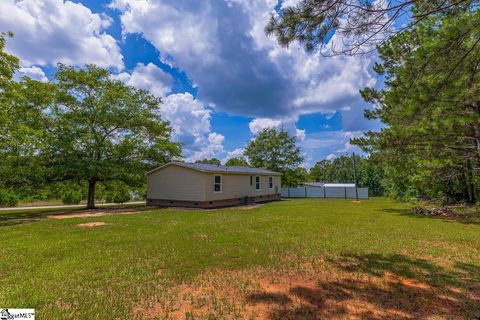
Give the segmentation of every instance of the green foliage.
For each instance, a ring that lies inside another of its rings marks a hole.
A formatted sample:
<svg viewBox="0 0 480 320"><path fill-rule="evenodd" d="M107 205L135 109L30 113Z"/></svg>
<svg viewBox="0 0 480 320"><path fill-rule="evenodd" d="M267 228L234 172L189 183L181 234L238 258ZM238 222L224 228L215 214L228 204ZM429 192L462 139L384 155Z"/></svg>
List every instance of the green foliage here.
<svg viewBox="0 0 480 320"><path fill-rule="evenodd" d="M212 159L207 159L199 160L195 161L195 163L212 164L217 165L221 165L221 161L216 158L210 158Z"/></svg>
<svg viewBox="0 0 480 320"><path fill-rule="evenodd" d="M63 204L68 205L75 205L80 203L82 199L82 193L79 191L74 189L70 189L65 191L62 196L62 200Z"/></svg>
<svg viewBox="0 0 480 320"><path fill-rule="evenodd" d="M102 199L109 203L123 203L127 202L132 199L132 187L125 183L121 181L115 181L104 184L100 184L99 189L101 193ZM138 193L140 196L140 198L146 198L146 185L141 185L134 190L133 194Z"/></svg>
<svg viewBox="0 0 480 320"><path fill-rule="evenodd" d="M54 85L47 84L32 80L26 77L17 82L12 79L14 72L19 68L19 62L17 58L4 52L7 34L0 34L0 165L0 187L17 188L22 187L37 190L44 179L45 168L41 165L37 148L42 144L48 125L45 121L45 116L44 112L49 105L55 92Z"/></svg>
<svg viewBox="0 0 480 320"><path fill-rule="evenodd" d="M310 177L308 172L305 168L301 167L298 167L294 169L288 169L284 171L282 178L282 186L287 187L295 187L301 185L306 182L310 181Z"/></svg>
<svg viewBox="0 0 480 320"><path fill-rule="evenodd" d="M101 195L103 195L102 199L106 201L105 202L109 203L113 203L113 200L115 193L114 191L106 191L106 192Z"/></svg>
<svg viewBox="0 0 480 320"><path fill-rule="evenodd" d="M147 196L147 187L145 183L143 186L138 187L133 190L133 195L132 200L146 200Z"/></svg>
<svg viewBox="0 0 480 320"><path fill-rule="evenodd" d="M98 182L109 182L122 181L132 186L143 184L145 179L144 173L180 155L179 145L170 141L171 131L168 122L163 121L157 111L161 101L143 90L138 90L112 79L109 71L92 65L82 69L59 65L56 76L58 91L55 102L49 114L51 122L45 148L42 156L54 179L62 181L74 181L88 184L88 207L94 207L95 187Z"/></svg>
<svg viewBox="0 0 480 320"><path fill-rule="evenodd" d="M280 9L273 14L265 30L267 34L275 36L279 44L286 47L295 42L301 43L308 52L330 46L330 52L326 50L321 53L326 55L339 54L347 54L352 55L364 53L371 51L378 45L383 43L385 36L393 35L404 30L410 30L415 29L416 23L404 25L400 28L391 28L395 23L404 24L404 16L414 16L421 20L437 16L440 12L455 18L465 12L478 8L480 4L479 0L445 1L417 0L398 0L393 3L385 4L381 2L372 1L344 0L302 0L295 1L295 5L291 6L282 5ZM333 34L342 39L341 45L338 41L330 41Z"/></svg>
<svg viewBox="0 0 480 320"><path fill-rule="evenodd" d="M355 183L353 156L339 156L332 161L322 160L316 163L310 170L310 176L315 182L338 183ZM363 158L355 154L355 160L357 179L356 183L360 187L368 187L371 196L379 196L384 194L383 181L384 172L382 167L378 165L370 158Z"/></svg>
<svg viewBox="0 0 480 320"><path fill-rule="evenodd" d="M296 145L296 138L293 136L289 136L288 132L282 129L278 131L274 128L266 128L256 134L255 138L249 142L245 149L245 155L248 159L252 167L262 168L283 173L282 181L282 185L290 186L295 184L299 175L291 171L296 169L303 160L300 149Z"/></svg>
<svg viewBox="0 0 480 320"><path fill-rule="evenodd" d="M457 13L454 17L447 12L415 22L415 29L393 36L379 50L382 63L375 69L385 76L385 87L380 90L367 88L361 92L364 99L375 104L376 109L367 113L367 117L383 121L388 127L379 132L367 132L364 138L354 139L354 142L373 155L385 168L385 184L388 194L401 199L414 197L438 200L444 202L465 202L474 203L480 196L480 189L476 177L480 176L480 86L480 75L478 68L480 57L480 11L477 7L473 10Z"/></svg>
<svg viewBox="0 0 480 320"><path fill-rule="evenodd" d="M4 190L0 190L0 207L15 207L18 203L18 197L15 193L8 191Z"/></svg>
<svg viewBox="0 0 480 320"><path fill-rule="evenodd" d="M310 172L309 173L311 178L313 182L330 182L330 175L329 177L330 172L329 168L330 168L331 161L325 159L319 161L313 166L310 168Z"/></svg>
<svg viewBox="0 0 480 320"><path fill-rule="evenodd" d="M115 191L113 195L112 200L115 203L122 204L129 201L131 198L130 193L127 188L122 188L120 189Z"/></svg>
<svg viewBox="0 0 480 320"><path fill-rule="evenodd" d="M0 158L0 186L8 186L21 190L25 197L45 197L37 191L46 190L49 194L55 186L60 186L64 183L82 185L88 188L88 207L94 207L95 187L100 182L104 183L121 181L133 187L142 187L145 183L145 172L180 156L180 144L171 142L171 129L168 122L162 120L157 109L161 101L143 90L138 90L112 79L109 71L92 65L82 69L59 65L54 83L42 83L25 77L19 82L10 81L14 70L18 67L18 60L3 53L4 38L0 36Z"/></svg>
<svg viewBox="0 0 480 320"><path fill-rule="evenodd" d="M231 158L224 164L227 166L238 166L249 167L249 165L247 161L243 158L237 158L233 157L235 158Z"/></svg>
<svg viewBox="0 0 480 320"><path fill-rule="evenodd" d="M19 60L14 56L9 54L4 51L5 50L6 38L9 37L9 38L13 37L13 33L10 32L6 33L0 33L0 88L4 88L11 80L15 72L19 67Z"/></svg>
<svg viewBox="0 0 480 320"><path fill-rule="evenodd" d="M357 170L357 179L358 187L368 187L369 192L370 196L383 196L385 191L384 186L384 171L381 165L376 164L371 158L365 159L360 157L360 161L356 162Z"/></svg>
<svg viewBox="0 0 480 320"><path fill-rule="evenodd" d="M0 157L0 185L21 189L25 196L38 196L37 191L66 182L88 186L88 207L94 207L95 187L98 182L122 181L132 186L144 186L145 172L174 158L180 156L180 145L170 141L171 129L168 123L162 120L158 112L158 105L162 102L143 90L137 90L119 81L112 80L110 71L91 65L82 70L59 64L55 83L43 83L26 78L17 83L10 80L18 65L18 59L3 53L5 42L4 37L0 35Z"/></svg>

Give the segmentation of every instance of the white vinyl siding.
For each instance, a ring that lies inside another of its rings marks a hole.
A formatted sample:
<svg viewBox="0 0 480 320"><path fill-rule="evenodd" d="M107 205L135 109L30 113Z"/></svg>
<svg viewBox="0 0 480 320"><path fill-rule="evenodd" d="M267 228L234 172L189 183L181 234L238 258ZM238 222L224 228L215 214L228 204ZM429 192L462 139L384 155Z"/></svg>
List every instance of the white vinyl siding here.
<svg viewBox="0 0 480 320"><path fill-rule="evenodd" d="M147 175L147 197L150 199L157 199L185 201L213 201L225 199L239 199L245 197L261 196L274 194L276 188L280 189L281 185L281 177L277 175L273 175L273 189L268 189L270 175L238 174L206 173L174 165L169 165ZM220 175L220 186L221 192L215 192L215 175ZM260 190L256 190L257 181L259 182Z"/></svg>
<svg viewBox="0 0 480 320"><path fill-rule="evenodd" d="M250 175L221 174L222 178L222 193L215 193L213 188L214 184L214 173L211 174L205 174L205 188L207 190L207 201L216 200L227 199L242 198L246 196L252 197L253 196L261 196L275 193L275 187L280 188L280 176L273 176L273 189L268 188L268 176L264 176L260 175L261 190L255 190L255 175L252 176L252 184L250 187Z"/></svg>
<svg viewBox="0 0 480 320"><path fill-rule="evenodd" d="M147 197L150 199L160 199L186 201L206 201L206 195L205 174L197 171L177 166L170 165L147 176ZM211 183L208 190L212 190Z"/></svg>

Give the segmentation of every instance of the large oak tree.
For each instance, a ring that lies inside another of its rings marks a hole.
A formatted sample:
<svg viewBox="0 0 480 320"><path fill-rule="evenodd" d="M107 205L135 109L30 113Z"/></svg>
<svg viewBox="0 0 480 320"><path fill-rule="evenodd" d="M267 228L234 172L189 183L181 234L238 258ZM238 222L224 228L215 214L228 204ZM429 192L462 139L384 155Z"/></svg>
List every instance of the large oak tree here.
<svg viewBox="0 0 480 320"><path fill-rule="evenodd" d="M288 186L293 186L300 182L304 182L299 177L301 171L297 170L303 159L300 148L296 147L296 137L288 135L288 132L282 129L278 130L274 128L266 128L256 134L255 138L249 142L245 149L245 156L247 156L250 164L254 167L262 168L282 173L282 184Z"/></svg>
<svg viewBox="0 0 480 320"><path fill-rule="evenodd" d="M89 65L83 69L59 65L56 75L58 94L49 111L50 126L48 130L42 157L51 174L51 180L80 182L88 184L88 208L94 208L96 184L100 182L122 181L129 185L142 185L147 171L181 155L179 144L171 142L171 129L168 122L162 120L159 110L160 99L151 95L146 91L136 89L112 78L108 70Z"/></svg>

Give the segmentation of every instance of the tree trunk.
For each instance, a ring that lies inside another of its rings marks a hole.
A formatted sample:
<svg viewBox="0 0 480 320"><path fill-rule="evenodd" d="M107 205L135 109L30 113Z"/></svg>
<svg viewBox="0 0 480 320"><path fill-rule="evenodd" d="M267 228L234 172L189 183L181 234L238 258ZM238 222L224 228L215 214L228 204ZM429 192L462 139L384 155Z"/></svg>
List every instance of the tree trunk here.
<svg viewBox="0 0 480 320"><path fill-rule="evenodd" d="M477 118L475 123L474 124L475 143L476 149L475 155L474 159L476 160L477 171L480 167L480 104L476 102L473 105L473 109L475 110Z"/></svg>
<svg viewBox="0 0 480 320"><path fill-rule="evenodd" d="M475 135L476 151L474 159L474 163L472 175L472 186L474 197L474 202L479 201L480 195L478 191L479 188L478 183L479 180L477 180L480 172L480 104L476 101L473 106L476 113L477 117L474 127Z"/></svg>
<svg viewBox="0 0 480 320"><path fill-rule="evenodd" d="M95 207L95 190L96 180L93 178L92 177L89 181L88 188L88 196L87 205L87 209L94 209Z"/></svg>
<svg viewBox="0 0 480 320"><path fill-rule="evenodd" d="M467 190L468 199L468 203L470 204L474 204L475 202L475 188L473 174L473 169L470 160L467 160L467 166L465 174Z"/></svg>

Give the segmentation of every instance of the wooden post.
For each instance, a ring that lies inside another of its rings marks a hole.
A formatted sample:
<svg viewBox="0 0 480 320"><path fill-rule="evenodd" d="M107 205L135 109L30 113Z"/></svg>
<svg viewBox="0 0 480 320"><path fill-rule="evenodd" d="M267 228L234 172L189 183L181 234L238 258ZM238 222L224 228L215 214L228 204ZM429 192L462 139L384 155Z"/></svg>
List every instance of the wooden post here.
<svg viewBox="0 0 480 320"><path fill-rule="evenodd" d="M356 192L356 201L358 201L358 191L357 178L356 165L355 158L355 154L353 151L353 162L354 176L354 180Z"/></svg>

